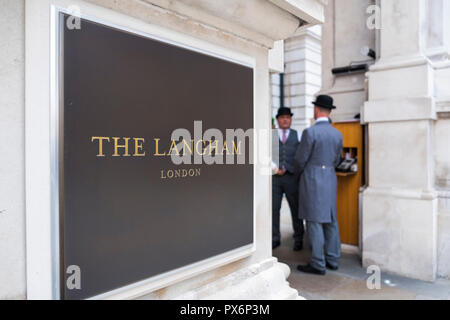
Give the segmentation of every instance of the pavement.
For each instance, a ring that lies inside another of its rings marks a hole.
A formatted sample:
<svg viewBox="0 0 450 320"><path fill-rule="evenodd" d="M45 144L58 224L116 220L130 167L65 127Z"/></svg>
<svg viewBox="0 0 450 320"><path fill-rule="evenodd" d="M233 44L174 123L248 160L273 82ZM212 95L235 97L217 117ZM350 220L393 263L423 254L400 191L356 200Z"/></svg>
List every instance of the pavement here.
<svg viewBox="0 0 450 320"><path fill-rule="evenodd" d="M434 282L421 281L384 273L380 273L380 288L369 289L367 281L373 274L362 267L361 260L358 254L350 253L342 253L339 271L327 271L325 276L305 274L297 270L297 264L307 264L310 256L310 248L306 234L303 250L299 252L293 252L294 241L292 237L293 233L292 224L289 209L284 199L282 206L280 223L282 236L281 245L273 251L273 255L281 262L286 264L290 267L291 271L288 281L292 287L298 290L299 295L307 299L320 300L441 300L450 300L450 279L438 279ZM368 281L373 285L373 281Z"/></svg>

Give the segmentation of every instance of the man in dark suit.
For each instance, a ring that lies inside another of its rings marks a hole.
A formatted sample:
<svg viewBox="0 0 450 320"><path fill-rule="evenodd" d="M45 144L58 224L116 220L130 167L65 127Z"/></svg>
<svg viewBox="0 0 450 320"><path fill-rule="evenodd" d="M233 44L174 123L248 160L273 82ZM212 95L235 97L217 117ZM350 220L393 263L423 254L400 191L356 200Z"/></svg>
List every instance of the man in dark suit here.
<svg viewBox="0 0 450 320"><path fill-rule="evenodd" d="M278 111L277 117L278 129L274 131L274 141L278 143L278 150L274 147L273 151L278 153L273 157L279 159L278 164L274 165L272 184L273 188L272 211L272 247L274 249L280 245L281 236L280 231L280 212L283 194L285 194L290 208L294 233L294 251L298 251L302 249L303 243L303 234L304 232L303 221L298 218L298 175L295 171L295 165L294 161L295 153L299 144L299 136L296 130L291 129L292 115L290 108L281 107Z"/></svg>
<svg viewBox="0 0 450 320"><path fill-rule="evenodd" d="M314 126L304 130L299 147L296 153L295 161L300 174L299 187L299 217L306 220L307 231L312 250L311 260L308 265L298 265L298 270L309 273L324 275L327 269L337 270L340 256L340 239L337 221L337 179L335 169L340 162L343 144L342 134L330 125L329 117L331 110L336 108L333 104L333 100L330 96L319 95L314 103L314 115L316 122Z"/></svg>

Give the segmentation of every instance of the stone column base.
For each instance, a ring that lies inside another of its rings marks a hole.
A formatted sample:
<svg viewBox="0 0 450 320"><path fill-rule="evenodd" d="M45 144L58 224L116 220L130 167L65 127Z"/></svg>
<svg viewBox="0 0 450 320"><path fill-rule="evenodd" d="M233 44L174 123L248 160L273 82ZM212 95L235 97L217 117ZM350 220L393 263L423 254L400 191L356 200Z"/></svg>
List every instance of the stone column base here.
<svg viewBox="0 0 450 320"><path fill-rule="evenodd" d="M277 262L277 258L270 258L260 263L252 265L213 282L185 293L174 298L177 300L231 300L293 300L297 299L301 300L305 299L298 295L298 291L290 287L286 280L290 273L290 269L287 265Z"/></svg>
<svg viewBox="0 0 450 320"><path fill-rule="evenodd" d="M363 239L363 266L378 265L382 271L425 281L432 281L436 280L437 250L436 246L437 228L437 200L434 195L408 190L401 190L368 188L363 195L363 217L362 221Z"/></svg>

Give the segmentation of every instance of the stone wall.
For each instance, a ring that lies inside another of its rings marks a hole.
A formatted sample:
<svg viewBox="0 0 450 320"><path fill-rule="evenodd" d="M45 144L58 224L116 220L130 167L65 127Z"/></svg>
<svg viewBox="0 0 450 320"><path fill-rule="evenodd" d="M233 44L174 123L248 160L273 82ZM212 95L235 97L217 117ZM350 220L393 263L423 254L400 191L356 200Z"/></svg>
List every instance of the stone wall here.
<svg viewBox="0 0 450 320"><path fill-rule="evenodd" d="M25 101L24 90L25 84L24 80L25 20L25 0L0 0L0 28L1 32L0 43L0 142L0 201L0 299L24 299L26 294L25 277L25 169L24 163L25 159L24 140L24 105Z"/></svg>
<svg viewBox="0 0 450 320"><path fill-rule="evenodd" d="M439 194L438 201L438 262L437 271L439 277L450 278L450 150L448 147L448 139L450 132L450 65L436 69L437 84L436 88L438 116L434 129L434 158L435 184Z"/></svg>
<svg viewBox="0 0 450 320"><path fill-rule="evenodd" d="M448 277L448 198L447 187L448 175L445 171L448 164L447 140L449 127L444 119L449 95L447 65L448 47L445 42L447 32L442 23L447 15L443 1L403 0L393 2L381 0L382 28L380 32L380 58L369 72L369 100L364 107L364 121L369 123L369 187L364 193L363 230L363 265L378 264L385 271L423 280L432 281L439 277ZM387 239L381 246L376 243L380 238Z"/></svg>
<svg viewBox="0 0 450 320"><path fill-rule="evenodd" d="M53 176L51 172L52 135L51 108L53 101L51 75L51 4L66 8L76 5L89 15L109 21L123 22L141 29L158 30L163 36L183 38L225 51L252 58L255 63L255 129L269 129L270 119L268 51L275 41L289 37L308 16L316 22L322 19L321 14L322 3L311 1L314 17L304 14L301 19L294 13L300 10L292 4L288 6L289 10L282 8L271 1L257 0L243 2L238 0L228 1L223 11L216 0L189 1L143 0L112 1L108 0L0 0L0 128L0 138L4 143L0 147L0 299L49 299L58 297L55 248L56 234L51 216ZM297 298L297 291L290 288L286 280L289 271L273 258L271 252L271 239L270 202L271 180L257 164L255 180L256 250L245 258L236 259L184 275L169 281L155 289L140 287L112 296L116 298L143 298L158 299L211 296L253 298ZM272 22L278 27L272 28Z"/></svg>
<svg viewBox="0 0 450 320"><path fill-rule="evenodd" d="M326 21L323 27L323 86L321 92L334 96L338 109L331 114L334 121L351 118L361 111L363 122L368 124L368 188L363 194L362 230L363 265L377 264L385 271L426 280L433 280L437 277L450 277L450 153L448 147L448 138L450 131L450 64L449 59L450 30L447 17L450 7L449 1L398 0L394 3L387 0L378 1L364 0L337 1L331 0L326 8ZM345 66L354 61L368 59L359 53L362 46L368 46L377 51L377 63L367 62L371 65L370 73L336 76L331 75L331 68ZM381 31L369 30L365 24L370 14L365 11L372 4L380 4L382 27Z"/></svg>
<svg viewBox="0 0 450 320"><path fill-rule="evenodd" d="M336 110L334 110L331 117L333 121L338 121L352 119L355 115L359 114L364 103L367 99L366 86L365 82L366 78L364 73L335 75L332 74L332 68L345 67L351 64L374 63L370 58L361 54L361 47L368 46L376 51L375 30L371 30L366 26L366 22L369 16L366 12L367 8L376 2L372 0L348 0L344 1L334 0L330 0L326 8L326 17L323 29L322 82L322 86L321 93L331 95L335 100Z"/></svg>

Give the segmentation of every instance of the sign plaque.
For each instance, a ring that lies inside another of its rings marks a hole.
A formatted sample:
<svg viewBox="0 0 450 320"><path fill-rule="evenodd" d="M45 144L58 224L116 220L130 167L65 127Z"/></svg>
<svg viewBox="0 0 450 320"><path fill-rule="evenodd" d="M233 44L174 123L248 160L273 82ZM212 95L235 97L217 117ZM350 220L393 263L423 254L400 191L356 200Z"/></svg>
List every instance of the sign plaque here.
<svg viewBox="0 0 450 320"><path fill-rule="evenodd" d="M253 129L253 68L245 65L190 48L83 19L79 28L67 28L68 15L61 14L59 22L60 38L60 104L59 161L61 293L63 299L86 299L199 262L253 244L254 233L253 182L253 165L247 161L243 164L209 164L194 160L208 152L236 156L249 150L249 144L226 140L226 129ZM219 129L224 135L224 142L213 139L195 139L196 131L202 133L211 128ZM174 164L171 156L175 153L192 156L192 163ZM191 134L190 138L172 139L173 132L180 127Z"/></svg>

